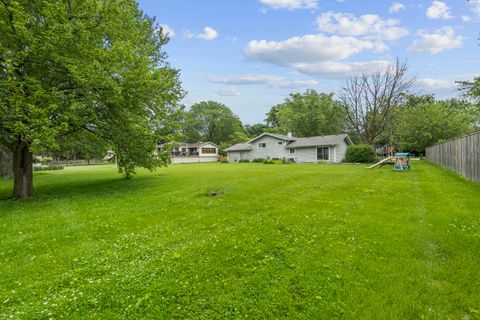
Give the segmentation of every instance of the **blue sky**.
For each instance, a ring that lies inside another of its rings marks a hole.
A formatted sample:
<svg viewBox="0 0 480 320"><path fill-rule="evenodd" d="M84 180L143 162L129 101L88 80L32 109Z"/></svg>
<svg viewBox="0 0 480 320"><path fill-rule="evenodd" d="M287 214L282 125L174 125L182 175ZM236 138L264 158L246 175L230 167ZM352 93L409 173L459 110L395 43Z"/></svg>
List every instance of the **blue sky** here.
<svg viewBox="0 0 480 320"><path fill-rule="evenodd" d="M188 93L183 102L188 106L199 101L214 100L226 104L246 123L262 122L271 106L280 103L292 92L302 92L309 88L324 92L337 92L346 77L363 71L372 71L381 69L396 58L407 59L411 74L418 79L414 89L424 93L435 93L440 99L457 95L455 81L471 79L480 73L480 48L478 38L480 31L480 1L452 0L436 1L322 0L140 0L139 4L142 10L156 19L170 35L171 40L164 48L169 56L168 60L173 67L181 70L181 79L184 88Z"/></svg>

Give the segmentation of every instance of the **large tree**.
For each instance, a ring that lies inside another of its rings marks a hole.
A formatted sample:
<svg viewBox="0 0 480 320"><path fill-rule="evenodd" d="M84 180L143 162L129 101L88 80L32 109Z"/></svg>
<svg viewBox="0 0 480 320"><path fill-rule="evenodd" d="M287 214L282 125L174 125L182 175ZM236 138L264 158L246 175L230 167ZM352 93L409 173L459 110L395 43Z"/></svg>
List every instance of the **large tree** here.
<svg viewBox="0 0 480 320"><path fill-rule="evenodd" d="M88 131L79 131L60 138L58 142L59 148L53 152L48 150L46 154L53 156L54 158L81 159L89 161L93 159L103 159L109 152L110 145L99 136Z"/></svg>
<svg viewBox="0 0 480 320"><path fill-rule="evenodd" d="M345 120L345 113L340 103L333 99L333 94L318 93L314 90L308 90L304 93L293 93L282 103L271 108L268 114L270 124L278 126L281 131L286 132L290 131L295 135L300 137L333 134L341 133L344 128Z"/></svg>
<svg viewBox="0 0 480 320"><path fill-rule="evenodd" d="M392 117L395 113L396 108L402 105L409 92L410 88L414 82L414 78L408 76L408 68L406 63L397 60L395 65L388 66L384 71L366 72L359 76L353 76L347 79L345 84L340 93L340 99L347 116L347 121L351 130L357 134L364 142L371 144L387 130L393 123Z"/></svg>
<svg viewBox="0 0 480 320"><path fill-rule="evenodd" d="M476 116L475 108L468 101L453 99L438 101L431 95L425 96L413 96L409 96L404 106L399 110L395 127L394 133L397 143L407 150L421 152L425 152L426 147L437 143L440 141L449 139L471 131L475 128Z"/></svg>
<svg viewBox="0 0 480 320"><path fill-rule="evenodd" d="M269 128L266 124L256 123L257 124L248 125L250 124L244 125L244 131L247 136L252 138L257 136L269 130Z"/></svg>
<svg viewBox="0 0 480 320"><path fill-rule="evenodd" d="M157 27L154 21L143 14L134 0L69 0L61 1L39 0L24 1L16 0L0 0L0 144L12 150L14 161L14 197L23 198L33 195L32 170L32 151L55 149L59 138L81 130L86 130L97 135L109 143L118 156L121 171L128 177L135 166L153 168L162 164L161 158L155 156L155 146L160 137L172 125L169 121L171 115L177 112L177 102L183 94L178 78L178 72L167 65L165 53L160 49L168 40Z"/></svg>
<svg viewBox="0 0 480 320"><path fill-rule="evenodd" d="M473 99L473 100L477 107L478 112L480 112L480 77L475 77L473 81L465 81L460 83L462 89L467 97Z"/></svg>
<svg viewBox="0 0 480 320"><path fill-rule="evenodd" d="M183 132L189 142L195 142L200 140L212 142L218 144L231 141L233 135L237 132L242 132L242 125L239 119L228 107L221 103L213 101L204 101L192 105L189 111L185 113L185 118L183 122Z"/></svg>

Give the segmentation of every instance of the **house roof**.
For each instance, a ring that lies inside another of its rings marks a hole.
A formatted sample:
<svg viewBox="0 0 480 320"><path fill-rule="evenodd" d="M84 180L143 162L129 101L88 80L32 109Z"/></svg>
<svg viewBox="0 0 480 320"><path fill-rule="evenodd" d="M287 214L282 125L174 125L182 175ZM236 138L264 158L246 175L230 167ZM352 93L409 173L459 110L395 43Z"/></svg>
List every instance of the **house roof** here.
<svg viewBox="0 0 480 320"><path fill-rule="evenodd" d="M290 136L278 134L272 133L262 133L262 134L248 141L247 143L251 143L256 140L266 135L277 138L283 140L288 141L292 141L296 139L298 139L297 138Z"/></svg>
<svg viewBox="0 0 480 320"><path fill-rule="evenodd" d="M164 146L167 145L172 145L176 147L196 148L197 148L207 144L210 144L218 148L219 148L219 146L211 142L204 142L200 141L195 143L175 142L171 142L160 144L158 146L159 148Z"/></svg>
<svg viewBox="0 0 480 320"><path fill-rule="evenodd" d="M336 145L340 143L346 139L348 144L353 144L347 134L341 134L339 135L316 136L312 137L296 138L296 140L288 144L285 148L295 148L308 147L319 146Z"/></svg>
<svg viewBox="0 0 480 320"><path fill-rule="evenodd" d="M250 151L252 147L251 144L247 143L238 143L240 144L236 144L224 150L228 152L229 151Z"/></svg>

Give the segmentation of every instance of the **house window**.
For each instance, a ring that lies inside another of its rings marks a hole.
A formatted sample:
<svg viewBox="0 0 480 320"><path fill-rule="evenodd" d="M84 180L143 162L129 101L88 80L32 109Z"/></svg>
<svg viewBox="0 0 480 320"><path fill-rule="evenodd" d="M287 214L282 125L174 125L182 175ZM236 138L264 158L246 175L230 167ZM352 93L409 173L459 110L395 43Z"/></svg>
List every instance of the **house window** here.
<svg viewBox="0 0 480 320"><path fill-rule="evenodd" d="M216 154L216 148L201 148L202 153L205 154Z"/></svg>
<svg viewBox="0 0 480 320"><path fill-rule="evenodd" d="M277 145L282 146L283 145L283 141L279 141L278 140Z"/></svg>
<svg viewBox="0 0 480 320"><path fill-rule="evenodd" d="M290 149L289 150L290 155L291 154L295 154L295 150L296 149L292 148Z"/></svg>
<svg viewBox="0 0 480 320"><path fill-rule="evenodd" d="M317 148L317 160L329 160L329 148L327 147L321 147Z"/></svg>
<svg viewBox="0 0 480 320"><path fill-rule="evenodd" d="M266 148L267 147L266 143L258 143L258 148Z"/></svg>

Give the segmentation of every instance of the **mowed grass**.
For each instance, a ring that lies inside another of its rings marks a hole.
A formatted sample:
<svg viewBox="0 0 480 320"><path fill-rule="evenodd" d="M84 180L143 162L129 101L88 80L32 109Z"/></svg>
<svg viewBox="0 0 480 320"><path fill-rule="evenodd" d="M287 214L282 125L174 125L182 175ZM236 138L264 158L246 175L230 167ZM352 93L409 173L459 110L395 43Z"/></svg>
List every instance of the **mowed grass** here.
<svg viewBox="0 0 480 320"><path fill-rule="evenodd" d="M368 171L361 165L201 164L172 166L153 172L142 171L132 180L122 180L113 166L76 167L54 172L38 173L35 177L37 197L24 201L8 200L12 183L2 181L0 188L0 261L0 318L35 319L110 319L129 318L226 319L237 318L260 319L480 319L480 187L436 166L418 161L409 173L394 172L389 168Z"/></svg>

